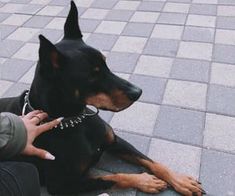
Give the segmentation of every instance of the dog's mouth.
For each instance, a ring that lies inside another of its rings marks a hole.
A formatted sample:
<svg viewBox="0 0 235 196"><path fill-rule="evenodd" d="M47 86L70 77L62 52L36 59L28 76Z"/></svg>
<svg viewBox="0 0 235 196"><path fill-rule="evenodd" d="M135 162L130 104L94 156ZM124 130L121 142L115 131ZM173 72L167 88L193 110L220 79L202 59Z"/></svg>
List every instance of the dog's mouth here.
<svg viewBox="0 0 235 196"><path fill-rule="evenodd" d="M127 108L135 102L140 96L142 92L141 90L130 93L124 93L123 91L119 90L113 90L112 93L111 93L108 95L104 93L98 93L94 95L90 96L86 99L86 104L92 105L100 109L105 110L116 112L119 112Z"/></svg>

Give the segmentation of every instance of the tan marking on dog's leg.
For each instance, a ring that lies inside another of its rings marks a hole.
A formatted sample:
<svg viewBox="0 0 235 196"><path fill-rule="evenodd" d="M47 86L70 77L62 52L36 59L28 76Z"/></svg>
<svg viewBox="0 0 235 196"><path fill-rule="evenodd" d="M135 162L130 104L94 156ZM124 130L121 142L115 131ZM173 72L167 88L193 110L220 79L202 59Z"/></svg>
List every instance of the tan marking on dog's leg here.
<svg viewBox="0 0 235 196"><path fill-rule="evenodd" d="M150 193L157 193L167 188L167 184L163 181L157 178L153 175L147 174L149 173L133 174L123 174L119 173L121 174L116 174L99 177L97 178L100 178L104 180L107 180L112 181L116 183L114 187L123 189L134 188L135 188L143 192Z"/></svg>

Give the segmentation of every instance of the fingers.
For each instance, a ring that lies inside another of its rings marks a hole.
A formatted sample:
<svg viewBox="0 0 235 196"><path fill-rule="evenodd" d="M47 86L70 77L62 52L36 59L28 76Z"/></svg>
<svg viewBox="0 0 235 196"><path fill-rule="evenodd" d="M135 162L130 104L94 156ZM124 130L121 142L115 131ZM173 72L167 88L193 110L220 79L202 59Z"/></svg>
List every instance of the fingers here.
<svg viewBox="0 0 235 196"><path fill-rule="evenodd" d="M63 118L61 117L52 121L38 126L36 133L36 137L44 132L51 130L53 128L60 123Z"/></svg>
<svg viewBox="0 0 235 196"><path fill-rule="evenodd" d="M30 121L36 125L37 124L38 124L45 119L48 118L48 114L44 112L42 112L40 113L36 114L38 115L34 115Z"/></svg>
<svg viewBox="0 0 235 196"><path fill-rule="evenodd" d="M35 110L29 113L22 118L24 118L29 120L33 118L32 117L42 112L43 111L37 110Z"/></svg>
<svg viewBox="0 0 235 196"><path fill-rule="evenodd" d="M55 157L50 153L45 150L37 148L33 146L31 146L28 150L27 156L28 155L33 155L38 157L42 159L53 160L55 160Z"/></svg>

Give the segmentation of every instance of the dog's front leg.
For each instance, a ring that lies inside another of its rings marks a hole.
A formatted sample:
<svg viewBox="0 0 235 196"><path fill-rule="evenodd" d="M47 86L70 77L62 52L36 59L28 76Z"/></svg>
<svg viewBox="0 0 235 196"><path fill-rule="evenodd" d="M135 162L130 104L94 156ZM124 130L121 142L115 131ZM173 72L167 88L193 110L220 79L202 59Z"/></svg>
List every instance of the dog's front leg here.
<svg viewBox="0 0 235 196"><path fill-rule="evenodd" d="M134 188L146 193L158 193L162 190L167 188L167 184L163 181L157 178L156 176L148 174L149 173L133 174L129 174L120 173L116 174L113 174L104 176L100 176L96 178L104 181L113 182L113 184L112 188L118 188L125 189Z"/></svg>
<svg viewBox="0 0 235 196"><path fill-rule="evenodd" d="M201 196L204 191L203 191L201 186L196 180L191 177L185 176L172 171L168 168L161 164L153 161L151 159L144 155L140 152L134 147L130 144L121 138L117 136L115 136L113 143L109 145L107 151L118 156L123 159L135 164L142 166L146 168L157 177L163 180L173 187L176 191L184 195L189 196L195 195L200 196Z"/></svg>

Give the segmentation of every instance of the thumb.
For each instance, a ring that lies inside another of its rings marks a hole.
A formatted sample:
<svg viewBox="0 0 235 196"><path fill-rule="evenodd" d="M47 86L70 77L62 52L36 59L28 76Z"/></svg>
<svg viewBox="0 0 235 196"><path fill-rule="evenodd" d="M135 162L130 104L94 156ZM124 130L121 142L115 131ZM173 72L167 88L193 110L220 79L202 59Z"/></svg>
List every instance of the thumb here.
<svg viewBox="0 0 235 196"><path fill-rule="evenodd" d="M45 150L38 148L37 148L33 146L32 145L32 149L31 151L32 155L36 156L42 159L53 160L55 160L55 156L54 156L50 153Z"/></svg>

